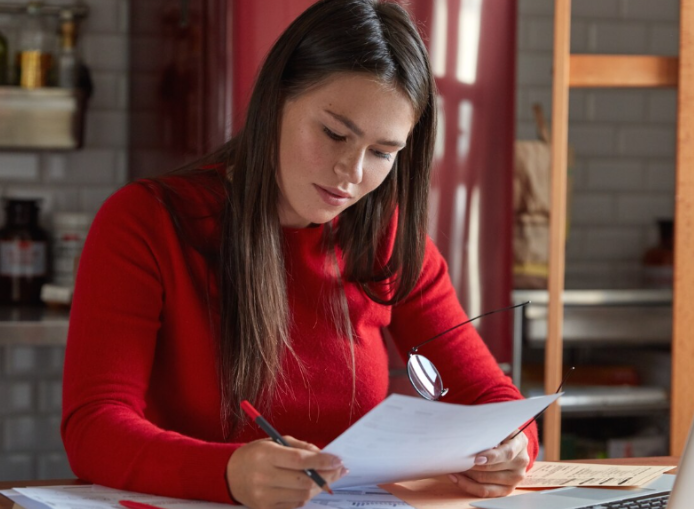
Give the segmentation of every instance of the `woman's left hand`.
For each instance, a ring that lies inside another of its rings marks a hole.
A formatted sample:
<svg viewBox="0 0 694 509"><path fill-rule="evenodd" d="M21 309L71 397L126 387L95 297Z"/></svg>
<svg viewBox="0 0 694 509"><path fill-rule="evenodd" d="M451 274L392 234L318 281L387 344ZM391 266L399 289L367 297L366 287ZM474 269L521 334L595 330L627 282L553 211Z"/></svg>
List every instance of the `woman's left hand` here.
<svg viewBox="0 0 694 509"><path fill-rule="evenodd" d="M465 472L449 475L451 481L455 483L464 491L476 497L486 498L506 496L511 493L518 484L525 478L526 470L530 460L527 450L528 440L525 434L521 432L514 438L509 438L518 432L515 431L497 447L481 452L475 456L475 466Z"/></svg>

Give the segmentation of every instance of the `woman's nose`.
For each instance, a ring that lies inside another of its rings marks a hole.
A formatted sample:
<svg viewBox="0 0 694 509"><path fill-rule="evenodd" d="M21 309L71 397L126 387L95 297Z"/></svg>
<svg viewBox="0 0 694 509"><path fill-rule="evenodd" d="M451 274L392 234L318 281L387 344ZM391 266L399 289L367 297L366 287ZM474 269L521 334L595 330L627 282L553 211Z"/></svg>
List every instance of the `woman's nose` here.
<svg viewBox="0 0 694 509"><path fill-rule="evenodd" d="M355 152L349 153L345 153L338 161L335 166L335 172L342 178L353 184L360 184L363 178L363 168L364 156L363 152Z"/></svg>

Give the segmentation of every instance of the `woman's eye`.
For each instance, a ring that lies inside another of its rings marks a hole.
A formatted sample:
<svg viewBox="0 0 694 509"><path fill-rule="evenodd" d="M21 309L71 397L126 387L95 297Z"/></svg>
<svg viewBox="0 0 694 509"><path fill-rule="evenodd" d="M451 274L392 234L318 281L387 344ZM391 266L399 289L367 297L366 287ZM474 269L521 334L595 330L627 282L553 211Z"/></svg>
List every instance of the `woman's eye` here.
<svg viewBox="0 0 694 509"><path fill-rule="evenodd" d="M372 151L376 157L389 161L391 160L391 154L378 151L374 150L375 151Z"/></svg>
<svg viewBox="0 0 694 509"><path fill-rule="evenodd" d="M328 128L324 126L322 131L331 139L338 142L342 142L346 141L347 137L345 136L339 135ZM392 154L383 152L376 150L372 150L372 152L377 158L382 159L386 161L391 161Z"/></svg>
<svg viewBox="0 0 694 509"><path fill-rule="evenodd" d="M345 141L346 137L345 136L341 136L332 131L328 128L323 126L323 130L326 135L333 140L338 141Z"/></svg>

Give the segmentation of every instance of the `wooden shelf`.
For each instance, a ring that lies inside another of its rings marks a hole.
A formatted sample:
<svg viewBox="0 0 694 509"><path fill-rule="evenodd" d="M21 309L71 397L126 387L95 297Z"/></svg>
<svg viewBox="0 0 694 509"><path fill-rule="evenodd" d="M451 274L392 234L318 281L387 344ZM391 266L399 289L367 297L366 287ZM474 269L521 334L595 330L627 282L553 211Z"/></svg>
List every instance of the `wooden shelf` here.
<svg viewBox="0 0 694 509"><path fill-rule="evenodd" d="M2 86L0 92L0 150L73 150L81 147L83 140L86 101L82 92L76 89L64 89L52 87L29 89Z"/></svg>
<svg viewBox="0 0 694 509"><path fill-rule="evenodd" d="M598 55L572 54L570 58L570 71L569 86L573 88L590 87L676 87L678 83L679 61L678 57L617 55Z"/></svg>

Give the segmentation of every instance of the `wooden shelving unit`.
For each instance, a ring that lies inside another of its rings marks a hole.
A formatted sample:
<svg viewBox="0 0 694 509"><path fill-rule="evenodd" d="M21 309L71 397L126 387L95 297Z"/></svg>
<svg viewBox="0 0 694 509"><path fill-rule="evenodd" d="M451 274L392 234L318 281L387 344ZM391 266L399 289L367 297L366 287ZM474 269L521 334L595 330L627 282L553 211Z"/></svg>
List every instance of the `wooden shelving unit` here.
<svg viewBox="0 0 694 509"><path fill-rule="evenodd" d="M545 357L545 391L553 392L562 379L563 343L562 339L564 276L565 260L568 126L568 100L570 87L678 87L677 161L675 215L675 255L673 299L672 374L670 449L672 455L679 455L683 449L694 412L694 338L690 337L694 328L694 248L694 0L680 0L680 57L604 55L574 55L570 54L571 0L555 0L554 37L554 68L553 91L551 216L550 220L548 333ZM545 456L548 461L557 461L560 455L561 408L554 404L545 415L544 434Z"/></svg>

